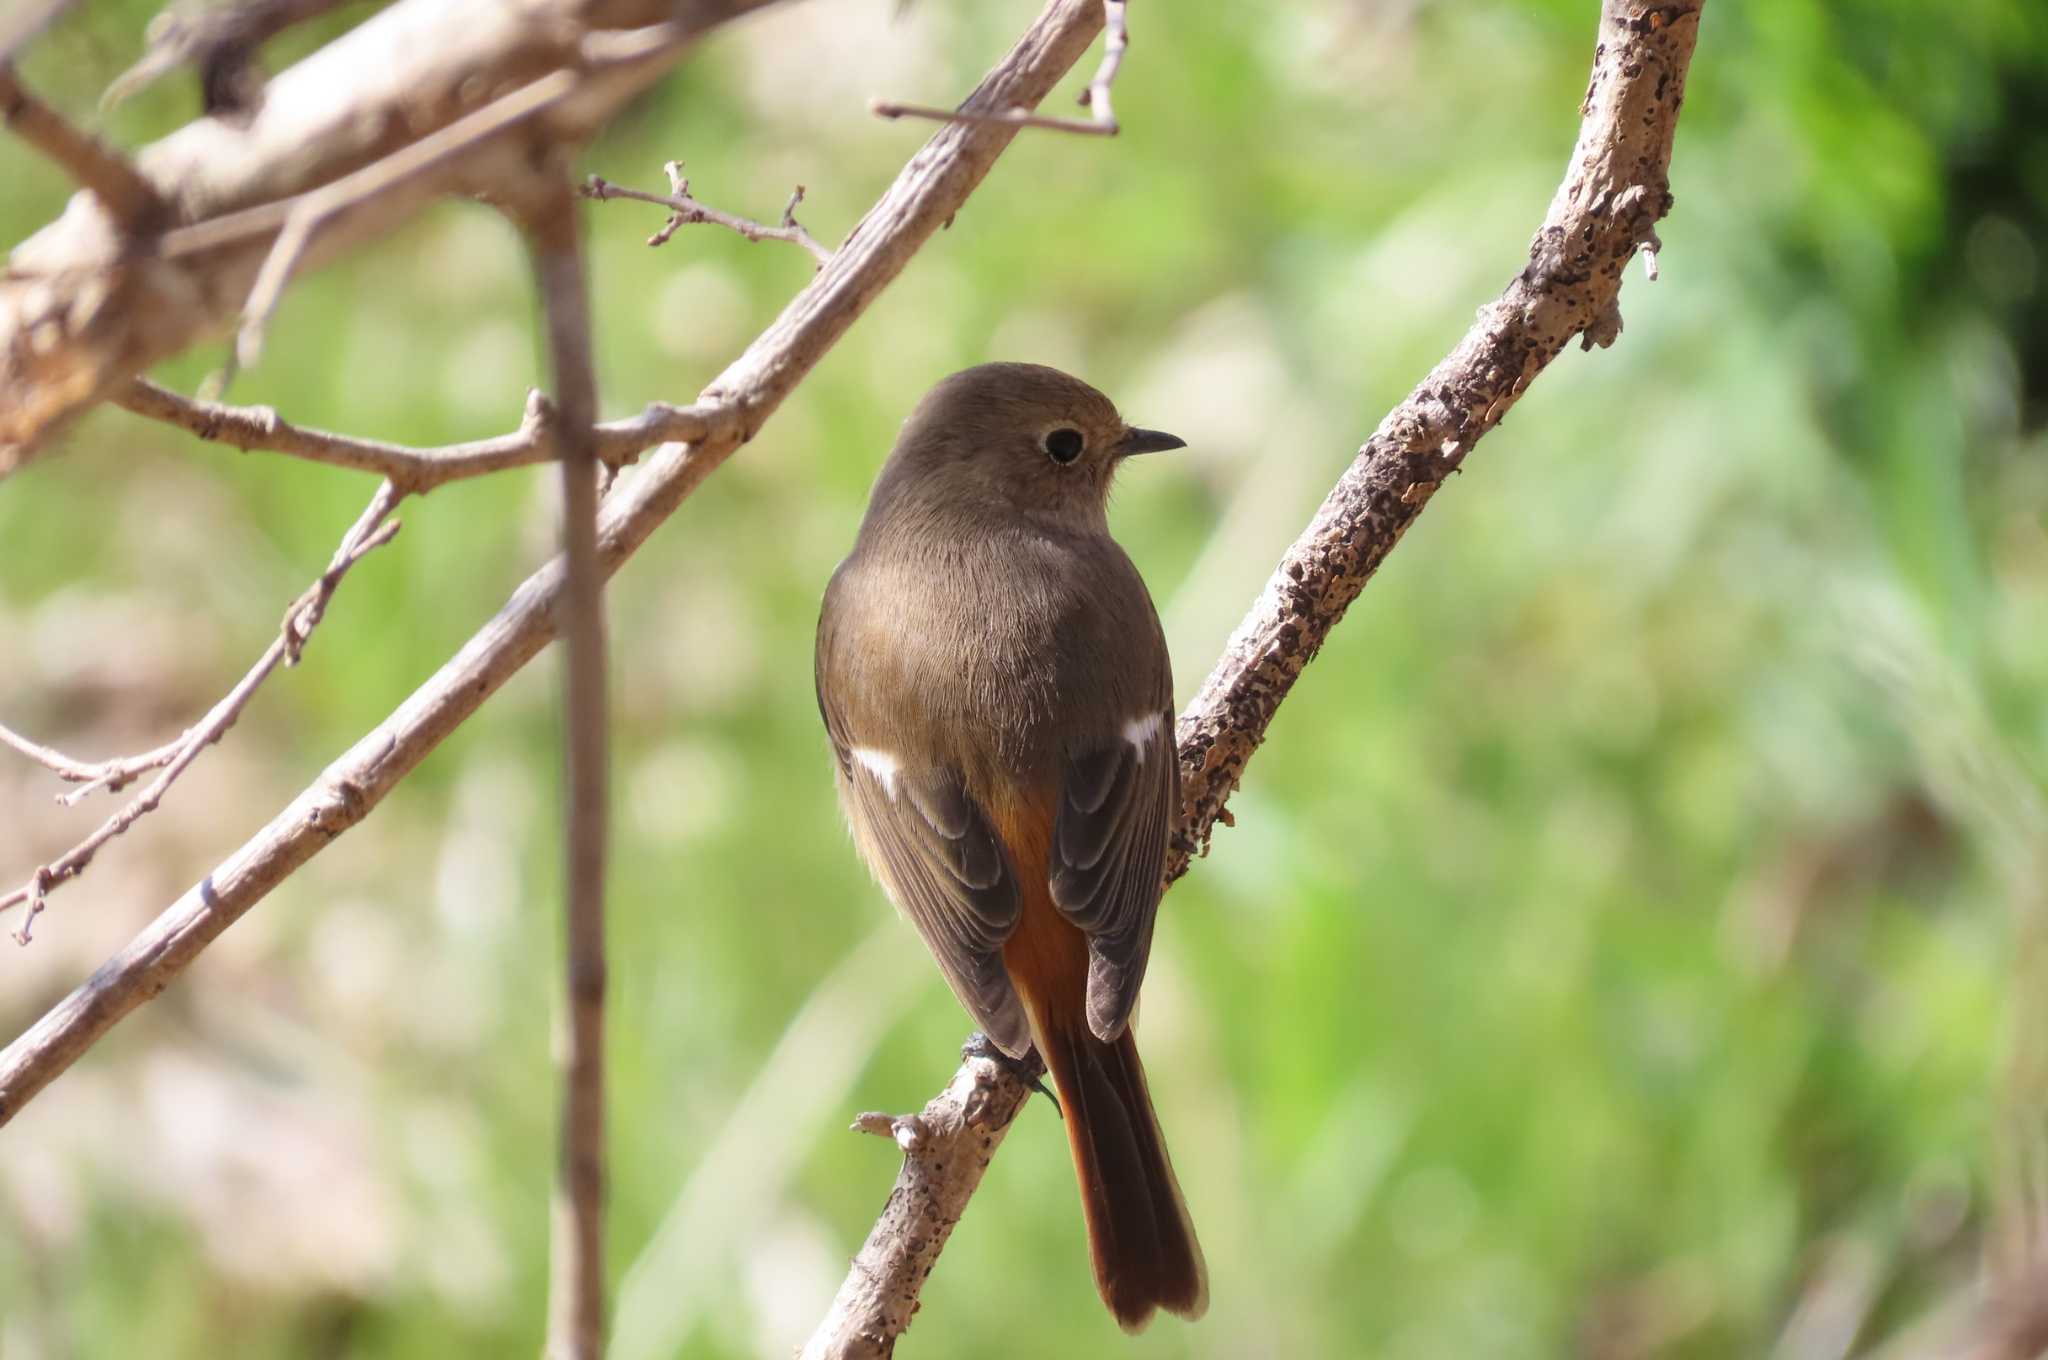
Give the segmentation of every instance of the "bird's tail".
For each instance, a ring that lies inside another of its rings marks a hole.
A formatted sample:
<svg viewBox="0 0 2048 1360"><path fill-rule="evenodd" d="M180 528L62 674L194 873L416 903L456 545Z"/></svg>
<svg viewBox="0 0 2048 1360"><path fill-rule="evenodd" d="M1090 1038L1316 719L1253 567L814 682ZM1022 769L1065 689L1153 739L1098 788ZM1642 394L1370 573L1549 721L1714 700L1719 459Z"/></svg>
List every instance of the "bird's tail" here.
<svg viewBox="0 0 2048 1360"><path fill-rule="evenodd" d="M1114 1042L1105 1043L1090 1032L1078 1011L1070 1017L1033 1015L1041 1052L1058 1091L1081 1192L1095 1277L1101 1297L1126 1332L1143 1330L1158 1307L1191 1320L1204 1314L1208 1301L1206 1268L1157 1123L1132 1031L1128 1028Z"/></svg>

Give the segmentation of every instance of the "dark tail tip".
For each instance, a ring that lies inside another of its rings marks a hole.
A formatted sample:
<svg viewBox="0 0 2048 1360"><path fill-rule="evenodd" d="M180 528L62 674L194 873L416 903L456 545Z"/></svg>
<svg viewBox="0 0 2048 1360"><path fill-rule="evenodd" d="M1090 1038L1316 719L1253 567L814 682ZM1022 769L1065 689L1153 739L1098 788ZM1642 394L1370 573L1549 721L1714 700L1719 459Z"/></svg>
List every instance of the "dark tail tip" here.
<svg viewBox="0 0 2048 1360"><path fill-rule="evenodd" d="M1098 1292L1121 1327L1130 1333L1142 1330L1160 1308L1193 1321L1207 1311L1207 1270L1159 1130L1133 1037L1128 1030L1109 1044L1084 1031L1047 1035L1047 1060L1066 1107L1066 1122L1081 1189Z"/></svg>

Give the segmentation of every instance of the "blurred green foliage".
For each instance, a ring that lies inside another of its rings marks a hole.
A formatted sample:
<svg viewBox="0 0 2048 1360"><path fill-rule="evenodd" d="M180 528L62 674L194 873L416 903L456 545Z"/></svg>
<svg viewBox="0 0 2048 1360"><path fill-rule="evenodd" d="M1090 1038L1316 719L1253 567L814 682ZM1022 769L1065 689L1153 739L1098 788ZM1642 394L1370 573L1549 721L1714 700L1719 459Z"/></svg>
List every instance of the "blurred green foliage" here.
<svg viewBox="0 0 2048 1360"><path fill-rule="evenodd" d="M1048 1107L1028 1108L945 1256L905 1355L1802 1356L1827 1302L1867 1349L1963 1291L2025 1203L2010 1170L2040 1156L2044 801L2048 761L2048 12L2027 0L1713 0L1681 123L1660 283L1631 274L1617 347L1561 359L1395 553L1285 707L1211 855L1167 898L1142 1025L1155 1091L1214 1276L1212 1317L1122 1340L1093 1298L1063 1140ZM1194 447L1126 476L1114 522L1162 604L1185 697L1353 447L1516 270L1571 145L1593 31L1592 2L1190 5L1139 14L1113 142L1029 134L776 418L627 568L612 591L617 745L612 1232L623 1356L785 1354L816 1319L895 1171L886 1146L841 1132L854 1109L915 1107L945 1078L965 1022L845 843L809 687L813 610L899 419L946 371L999 356L1068 366ZM357 831L299 875L11 1126L0 1162L0 1356L503 1355L535 1347L544 1310L557 886L555 673L550 657L493 702ZM218 450L106 411L0 492L0 719L90 756L163 741L237 677L371 490L359 477ZM167 805L54 900L35 947L1 960L0 1019L15 1033L431 673L550 549L552 485L525 473L436 492L348 582L299 669L281 675ZM802 181L805 223L828 242L845 234L923 135L864 114L875 93L941 102L968 88L1030 17L1028 3L792 6L717 37L589 151L587 169L648 187L679 156L705 200L764 218ZM235 397L307 424L424 444L509 429L536 371L533 306L516 237L484 208L453 204L295 287ZM607 410L691 397L809 275L803 253L695 227L649 252L658 211L622 202L588 209ZM23 75L81 117L138 48L146 0L107 0L38 43ZM48 808L49 779L6 764L6 875L76 840L94 813ZM65 184L14 144L0 144L0 234L17 241L60 210ZM195 90L175 81L105 119L107 135L137 145L195 115ZM158 375L188 390L223 357L216 345ZM359 18L362 7L278 45L277 64Z"/></svg>

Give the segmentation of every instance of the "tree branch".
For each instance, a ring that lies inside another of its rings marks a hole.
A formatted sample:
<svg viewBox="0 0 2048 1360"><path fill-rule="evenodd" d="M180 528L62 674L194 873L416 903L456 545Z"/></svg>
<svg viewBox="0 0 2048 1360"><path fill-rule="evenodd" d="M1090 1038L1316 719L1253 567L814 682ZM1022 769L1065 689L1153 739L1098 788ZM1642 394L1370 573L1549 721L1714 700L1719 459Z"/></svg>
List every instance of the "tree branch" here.
<svg viewBox="0 0 2048 1360"><path fill-rule="evenodd" d="M361 820L399 781L556 635L564 590L562 563L556 560L534 574L453 659L256 834L0 1054L0 1125L7 1121L119 1020L169 985L218 935L309 859ZM1015 135L1014 127L949 124L917 153L828 263L698 401L705 431L693 444L665 444L605 499L599 521L598 564L608 576L761 426L928 239L953 218ZM1033 106L1086 51L1102 19L1094 0L1055 0L969 99L973 107ZM265 115L279 102L275 80Z"/></svg>
<svg viewBox="0 0 2048 1360"><path fill-rule="evenodd" d="M670 161L663 166L671 184L671 194L664 196L614 185L598 176L590 176L581 190L585 196L596 200L627 199L669 207L672 213L666 224L647 240L650 248L665 244L682 226L701 223L723 226L752 242L774 240L794 243L806 249L821 266L830 258L832 251L820 243L794 218L794 209L803 200L805 188L798 184L786 205L779 226L770 226L711 207L692 197L680 161Z"/></svg>
<svg viewBox="0 0 2048 1360"><path fill-rule="evenodd" d="M520 427L510 435L434 448L417 448L296 427L267 407L238 407L185 398L145 379L135 379L112 400L133 413L171 424L205 440L224 443L241 450L275 452L326 465L374 473L394 482L407 494L424 494L450 481L554 461L556 456L555 407L538 392L530 394ZM710 429L703 409L653 403L639 416L598 425L592 431L597 458L610 465L628 464L659 443L702 438Z"/></svg>
<svg viewBox="0 0 2048 1360"><path fill-rule="evenodd" d="M50 770L66 781L82 784L82 788L60 796L58 801L69 806L101 787L115 792L141 773L168 764L182 746L183 738L138 756L118 758L96 763L77 760L0 725L0 743Z"/></svg>
<svg viewBox="0 0 2048 1360"><path fill-rule="evenodd" d="M63 422L126 385L142 369L224 329L242 311L277 240L297 211L306 247L280 256L293 269L317 265L348 247L387 232L435 197L449 193L490 194L530 177L528 129L550 146L575 146L673 63L696 36L769 0L706 0L680 7L667 0L619 0L598 8L612 28L592 28L588 0L539 0L515 6L496 0L402 0L269 81L260 109L246 121L203 117L137 154L135 168L166 204L169 233L156 250L132 245L92 200L75 201L61 218L16 248L0 281L0 476L25 463ZM404 156L440 134L506 96L508 90L540 102L452 154L425 155L422 165ZM384 169L342 191L338 184L381 163Z"/></svg>
<svg viewBox="0 0 2048 1360"><path fill-rule="evenodd" d="M1672 205L1667 179L1675 127L1704 0L1675 4L1605 0L1580 133L1568 170L1531 247L1530 263L1445 360L1381 423L1276 571L1177 726L1183 805L1166 876L1168 886L1186 872L1191 854L1205 853L1213 829L1280 704L1335 623L1442 482L1574 335L1604 346L1620 333L1618 298L1622 269ZM917 1295L981 1172L1030 1092L1017 1072L970 1057L912 1129L917 1135L887 1204L804 1354L804 1360L864 1360L887 1356L917 1307ZM931 1166L973 1168L958 1198L926 1192ZM975 1092L982 1118L930 1117L957 1104L961 1089ZM895 1128L899 1122L865 1115L861 1127Z"/></svg>
<svg viewBox="0 0 2048 1360"><path fill-rule="evenodd" d="M604 1202L606 1185L604 1133L605 929L608 745L603 581L597 546L597 463L593 434L598 399L589 327L589 303L576 200L565 171L527 227L547 323L548 351L561 413L565 664L565 1003L567 1041L562 1052L561 1153L553 1216L547 1354L554 1360L601 1360L605 1328Z"/></svg>
<svg viewBox="0 0 2048 1360"><path fill-rule="evenodd" d="M1077 101L1092 112L1087 120L1042 116L1020 106L995 111L964 107L952 110L904 102L876 99L870 101L870 113L888 120L910 118L944 122L974 122L997 123L1087 135L1114 136L1121 130L1112 107L1111 90L1128 47L1127 0L1104 0L1104 52L1094 76Z"/></svg>
<svg viewBox="0 0 2048 1360"><path fill-rule="evenodd" d="M394 538L399 526L387 521L401 494L389 481L382 483L361 516L343 538L324 573L287 610L278 635L241 680L214 707L205 718L170 747L127 761L110 762L98 772L58 770L67 777L88 776L87 790L104 781L111 785L161 763L164 771L135 798L64 855L36 869L22 886L0 897L0 911L26 903L28 908L14 933L18 944L29 944L35 918L43 911L48 892L84 871L100 847L156 808L164 795L207 746L219 740L234 723L258 688L280 664L294 665L343 576L361 557ZM37 761L58 769L49 757L64 757L32 743L9 741Z"/></svg>
<svg viewBox="0 0 2048 1360"><path fill-rule="evenodd" d="M1030 1071L1004 1059L977 1034L962 1049L962 1062L949 1084L916 1115L862 1114L852 1128L892 1139L902 1151L904 1162L883 1210L828 1313L802 1352L802 1360L880 1360L892 1354L895 1340L911 1323L922 1287L1014 1119L1032 1092Z"/></svg>

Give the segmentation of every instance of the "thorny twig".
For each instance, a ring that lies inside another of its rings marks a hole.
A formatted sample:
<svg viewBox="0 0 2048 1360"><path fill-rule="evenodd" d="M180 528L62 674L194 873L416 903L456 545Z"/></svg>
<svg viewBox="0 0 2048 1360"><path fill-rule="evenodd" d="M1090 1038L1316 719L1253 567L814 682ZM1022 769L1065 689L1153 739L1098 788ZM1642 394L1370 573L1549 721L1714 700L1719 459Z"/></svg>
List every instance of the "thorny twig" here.
<svg viewBox="0 0 2048 1360"><path fill-rule="evenodd" d="M705 222L726 227L750 241L784 241L803 246L821 266L831 258L832 251L817 241L794 217L795 208L804 200L805 187L796 186L783 212L779 225L770 226L706 205L692 196L680 161L668 161L663 168L671 183L671 194L661 195L616 185L592 174L581 188L582 195L596 200L625 199L668 207L672 213L664 225L646 241L650 248L663 245L683 226Z"/></svg>

